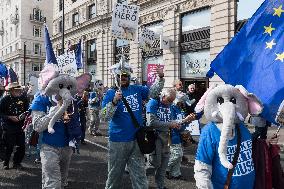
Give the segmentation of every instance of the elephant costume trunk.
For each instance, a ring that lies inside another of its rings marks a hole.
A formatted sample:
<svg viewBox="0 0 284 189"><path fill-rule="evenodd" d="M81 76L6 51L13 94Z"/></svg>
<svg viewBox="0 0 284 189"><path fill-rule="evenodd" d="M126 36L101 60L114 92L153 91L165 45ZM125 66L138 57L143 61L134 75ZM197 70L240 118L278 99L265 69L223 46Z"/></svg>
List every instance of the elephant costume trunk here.
<svg viewBox="0 0 284 189"><path fill-rule="evenodd" d="M59 92L59 95L62 97L63 101L62 106L60 106L60 107L56 112L50 121L48 127L48 132L52 134L55 132L53 128L54 125L57 120L61 118L61 117L67 109L71 103L71 102L73 99L73 98L69 90L65 89L61 89Z"/></svg>
<svg viewBox="0 0 284 189"><path fill-rule="evenodd" d="M219 155L221 164L225 167L229 169L233 169L233 165L227 160L227 150L228 140L232 137L232 133L235 127L234 120L236 116L236 112L234 104L230 102L226 102L221 105L220 104L220 109L219 109L222 116L223 122L223 126L221 130L221 134L220 139L218 150Z"/></svg>

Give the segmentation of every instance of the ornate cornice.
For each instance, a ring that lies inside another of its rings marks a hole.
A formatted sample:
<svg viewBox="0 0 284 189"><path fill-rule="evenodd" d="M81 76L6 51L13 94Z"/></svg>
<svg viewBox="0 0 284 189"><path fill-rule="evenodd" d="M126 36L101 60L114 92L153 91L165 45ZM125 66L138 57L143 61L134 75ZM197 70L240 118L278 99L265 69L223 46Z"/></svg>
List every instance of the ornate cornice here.
<svg viewBox="0 0 284 189"><path fill-rule="evenodd" d="M186 1L178 5L179 9L179 11L180 13L185 12L196 9L208 6L212 6L214 1L215 0L190 0Z"/></svg>

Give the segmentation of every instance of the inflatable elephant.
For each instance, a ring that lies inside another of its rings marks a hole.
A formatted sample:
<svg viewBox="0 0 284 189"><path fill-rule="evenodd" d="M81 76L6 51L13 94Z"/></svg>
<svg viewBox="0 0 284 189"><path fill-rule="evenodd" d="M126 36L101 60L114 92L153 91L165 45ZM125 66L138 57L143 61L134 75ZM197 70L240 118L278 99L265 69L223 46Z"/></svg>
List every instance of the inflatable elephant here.
<svg viewBox="0 0 284 189"><path fill-rule="evenodd" d="M252 157L252 141L250 133L243 123L248 114L257 115L262 112L263 106L256 96L248 92L241 86L234 87L226 84L226 85L213 86L207 90L207 91L200 100L195 109L197 113L203 111L208 123L202 130L197 151L194 169L197 188L204 188L208 189L212 188L217 189L223 189L227 178L228 170L234 168L231 180L230 189L237 189L244 188L248 189L253 188L255 175ZM233 167L232 162L237 146L237 139L240 139L240 152L235 167ZM236 128L239 128L240 137L237 136Z"/></svg>

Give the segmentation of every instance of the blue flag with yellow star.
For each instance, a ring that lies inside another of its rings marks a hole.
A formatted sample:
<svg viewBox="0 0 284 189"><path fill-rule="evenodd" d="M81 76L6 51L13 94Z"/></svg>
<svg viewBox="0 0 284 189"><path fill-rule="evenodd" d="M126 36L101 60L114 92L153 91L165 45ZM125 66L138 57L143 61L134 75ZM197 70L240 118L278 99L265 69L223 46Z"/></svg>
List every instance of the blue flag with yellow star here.
<svg viewBox="0 0 284 189"><path fill-rule="evenodd" d="M248 91L257 95L264 105L262 116L273 123L280 122L284 120L284 54L284 0L266 0L247 23L240 31L223 50L212 62L210 71L207 73L212 75L212 71L216 73L224 82L233 85L243 85Z"/></svg>

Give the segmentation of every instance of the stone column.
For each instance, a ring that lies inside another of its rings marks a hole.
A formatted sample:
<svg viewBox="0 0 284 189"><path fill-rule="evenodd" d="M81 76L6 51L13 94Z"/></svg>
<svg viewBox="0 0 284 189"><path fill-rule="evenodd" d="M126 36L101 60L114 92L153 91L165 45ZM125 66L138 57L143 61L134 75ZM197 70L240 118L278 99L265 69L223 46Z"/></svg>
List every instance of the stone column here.
<svg viewBox="0 0 284 189"><path fill-rule="evenodd" d="M210 40L210 51L211 61L215 60L214 59L223 49L233 37L235 33L235 24L237 16L237 2L234 0L219 0L214 2L213 6L211 8L211 19ZM224 82L216 75L211 79L210 80L210 84Z"/></svg>

